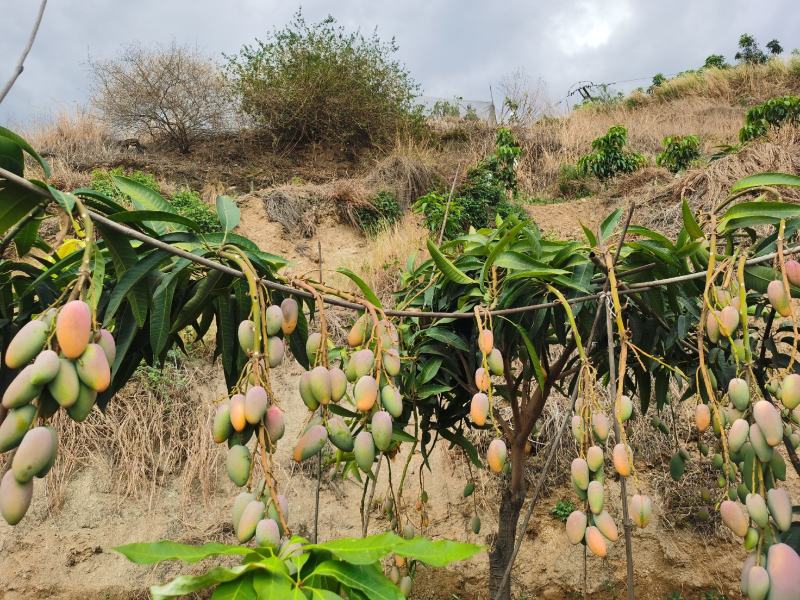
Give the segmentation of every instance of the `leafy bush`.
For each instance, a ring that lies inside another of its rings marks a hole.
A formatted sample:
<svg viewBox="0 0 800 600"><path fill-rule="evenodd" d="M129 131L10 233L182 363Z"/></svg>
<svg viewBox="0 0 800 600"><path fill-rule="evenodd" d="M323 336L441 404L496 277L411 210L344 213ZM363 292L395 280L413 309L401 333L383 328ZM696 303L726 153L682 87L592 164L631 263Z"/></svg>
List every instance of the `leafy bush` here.
<svg viewBox="0 0 800 600"><path fill-rule="evenodd" d="M550 514L557 518L563 522L566 522L569 515L577 508L570 499L560 499L550 511Z"/></svg>
<svg viewBox="0 0 800 600"><path fill-rule="evenodd" d="M426 228L436 236L441 230L449 195L432 191L417 200L412 207L412 211L423 215ZM445 239L451 239L463 233L468 227L464 227L462 198L454 198L447 210L448 217L444 233Z"/></svg>
<svg viewBox="0 0 800 600"><path fill-rule="evenodd" d="M385 44L374 34L368 38L359 33L349 33L330 16L316 24L308 24L299 11L290 24L252 45L245 45L237 55L229 56L226 70L243 111L271 133L275 141L282 144L330 142L352 145L372 145L391 139L400 126L419 123L419 114L413 104L419 86L393 55L399 50L394 40Z"/></svg>
<svg viewBox="0 0 800 600"><path fill-rule="evenodd" d="M592 143L592 152L580 158L578 162L578 169L585 174L594 176L601 180L606 180L618 174L632 172L647 164L644 156L626 148L627 136L627 129L620 125L610 127L606 135L596 138Z"/></svg>
<svg viewBox="0 0 800 600"><path fill-rule="evenodd" d="M691 162L700 158L700 141L698 137L693 135L687 136L666 136L662 142L664 149L656 158L657 165L664 167L675 173L687 168Z"/></svg>
<svg viewBox="0 0 800 600"><path fill-rule="evenodd" d="M743 143L767 134L770 127L778 128L787 123L797 125L800 121L800 96L785 96L771 99L750 109L747 113L745 119L745 124L739 132L739 139Z"/></svg>
<svg viewBox="0 0 800 600"><path fill-rule="evenodd" d="M177 191L168 201L175 207L179 214L192 220L199 225L202 232L209 233L223 230L215 212L204 202L196 191L184 186Z"/></svg>
<svg viewBox="0 0 800 600"><path fill-rule="evenodd" d="M380 191L371 201L371 207L357 207L354 212L356 220L360 229L369 235L374 235L389 226L397 222L402 215L402 211L396 199L393 194L387 191Z"/></svg>
<svg viewBox="0 0 800 600"><path fill-rule="evenodd" d="M725 69L731 67L726 61L724 56L720 54L711 54L706 58L704 63L703 68L712 68Z"/></svg>
<svg viewBox="0 0 800 600"><path fill-rule="evenodd" d="M124 176L158 193L161 193L160 187L154 175L137 170L129 171L126 172L122 167L116 167L109 170L103 168L92 170L90 187L96 191L102 193L120 204L128 206L129 202L127 196L121 192L113 182L113 176Z"/></svg>

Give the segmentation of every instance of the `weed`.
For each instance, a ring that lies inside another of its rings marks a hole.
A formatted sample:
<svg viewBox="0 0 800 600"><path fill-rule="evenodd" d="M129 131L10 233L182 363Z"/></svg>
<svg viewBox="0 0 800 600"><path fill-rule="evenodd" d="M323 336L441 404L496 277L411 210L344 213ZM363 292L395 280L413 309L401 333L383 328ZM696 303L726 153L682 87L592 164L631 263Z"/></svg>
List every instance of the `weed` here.
<svg viewBox="0 0 800 600"><path fill-rule="evenodd" d="M656 157L656 164L665 167L673 173L676 173L687 168L692 162L700 158L700 142L699 137L692 135L686 136L669 136L665 138L662 143L664 150Z"/></svg>
<svg viewBox="0 0 800 600"><path fill-rule="evenodd" d="M566 522L569 516L576 508L572 501L568 499L560 499L550 511L550 514L563 522Z"/></svg>
<svg viewBox="0 0 800 600"><path fill-rule="evenodd" d="M358 207L354 209L355 219L359 228L368 235L373 236L381 231L397 222L400 218L402 214L401 208L393 194L387 191L381 191L372 199L370 207Z"/></svg>

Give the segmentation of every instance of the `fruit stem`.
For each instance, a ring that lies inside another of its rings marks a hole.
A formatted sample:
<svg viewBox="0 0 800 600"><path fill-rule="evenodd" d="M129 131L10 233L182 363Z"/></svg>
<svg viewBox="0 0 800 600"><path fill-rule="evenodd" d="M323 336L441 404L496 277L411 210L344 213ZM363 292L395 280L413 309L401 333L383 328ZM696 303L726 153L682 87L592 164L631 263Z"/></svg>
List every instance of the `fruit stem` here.
<svg viewBox="0 0 800 600"><path fill-rule="evenodd" d="M70 295L69 299L73 300L84 297L84 286L91 275L91 263L94 247L94 227L88 211L82 201L75 195L75 206L83 223L85 243L82 259L79 269L77 282Z"/></svg>

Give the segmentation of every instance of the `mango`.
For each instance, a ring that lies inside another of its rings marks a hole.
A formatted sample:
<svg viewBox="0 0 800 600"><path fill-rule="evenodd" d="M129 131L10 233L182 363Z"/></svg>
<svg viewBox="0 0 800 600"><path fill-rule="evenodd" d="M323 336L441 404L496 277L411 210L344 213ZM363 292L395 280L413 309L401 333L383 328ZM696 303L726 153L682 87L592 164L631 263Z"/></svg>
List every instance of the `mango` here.
<svg viewBox="0 0 800 600"><path fill-rule="evenodd" d="M745 347L742 339L734 339L732 347L732 351L734 355L739 362L745 362L747 358L748 351Z"/></svg>
<svg viewBox="0 0 800 600"><path fill-rule="evenodd" d="M285 345L282 339L278 337L267 337L267 356L269 367L274 368L278 367L283 361L285 354Z"/></svg>
<svg viewBox="0 0 800 600"><path fill-rule="evenodd" d="M386 451L390 447L392 440L392 420L391 415L387 412L382 410L373 414L371 422L372 427L371 432L375 446L381 451Z"/></svg>
<svg viewBox="0 0 800 600"><path fill-rule="evenodd" d="M10 409L5 418L0 425L0 453L10 450L18 446L20 442L32 423L36 414L36 407L29 404L18 408Z"/></svg>
<svg viewBox="0 0 800 600"><path fill-rule="evenodd" d="M45 385L54 379L58 372L60 365L58 354L52 350L44 350L37 355L30 371L30 382L34 385L41 386Z"/></svg>
<svg viewBox="0 0 800 600"><path fill-rule="evenodd" d="M233 429L230 418L230 405L229 401L224 401L216 410L212 426L212 437L214 442L219 444L227 440L233 431Z"/></svg>
<svg viewBox="0 0 800 600"><path fill-rule="evenodd" d="M766 528L769 521L769 513L764 498L759 494L751 493L747 495L745 505L750 518L761 528Z"/></svg>
<svg viewBox="0 0 800 600"><path fill-rule="evenodd" d="M111 374L109 365L104 351L98 344L90 343L76 362L76 368L79 379L88 387L98 392L102 392L109 388L111 380Z"/></svg>
<svg viewBox="0 0 800 600"><path fill-rule="evenodd" d="M487 460L490 470L495 473L501 473L505 467L507 456L507 450L505 442L500 439L495 439L491 441L487 451Z"/></svg>
<svg viewBox="0 0 800 600"><path fill-rule="evenodd" d="M395 377L400 374L401 366L401 361L399 351L393 347L383 352L382 357L382 364L387 374L391 377Z"/></svg>
<svg viewBox="0 0 800 600"><path fill-rule="evenodd" d="M246 484L250 475L251 461L250 451L244 445L233 445L228 451L226 458L226 468L229 477L233 483L240 487Z"/></svg>
<svg viewBox="0 0 800 600"><path fill-rule="evenodd" d="M619 400L616 409L620 419L623 423L630 419L633 411L633 404L630 398L626 395L622 395Z"/></svg>
<svg viewBox="0 0 800 600"><path fill-rule="evenodd" d="M775 452L774 451L769 464L772 476L776 480L786 481L786 464L782 456L779 452Z"/></svg>
<svg viewBox="0 0 800 600"><path fill-rule="evenodd" d="M767 287L767 296L770 303L780 316L785 317L789 317L792 311L791 306L791 297L785 290L782 280L772 280Z"/></svg>
<svg viewBox="0 0 800 600"><path fill-rule="evenodd" d="M378 389L378 383L371 375L363 375L357 382L354 389L354 398L356 403L356 407L359 411L366 412L370 411L377 401Z"/></svg>
<svg viewBox="0 0 800 600"><path fill-rule="evenodd" d="M19 483L15 478L12 471L7 471L0 482L0 514L9 525L15 525L21 521L28 509L32 500L33 490L33 482Z"/></svg>
<svg viewBox="0 0 800 600"><path fill-rule="evenodd" d="M794 259L790 259L785 261L784 265L784 269L788 280L791 285L800 287L800 262Z"/></svg>
<svg viewBox="0 0 800 600"><path fill-rule="evenodd" d="M576 414L571 419L571 428L572 434L575 440L578 444L582 443L585 433L585 429L583 420L581 416Z"/></svg>
<svg viewBox="0 0 800 600"><path fill-rule="evenodd" d="M388 384L381 389L381 406L394 418L400 417L403 411L403 399L400 393L395 386Z"/></svg>
<svg viewBox="0 0 800 600"><path fill-rule="evenodd" d="M364 312L355 322L348 334L347 342L350 347L353 348L363 345L372 329L372 323L371 316Z"/></svg>
<svg viewBox="0 0 800 600"><path fill-rule="evenodd" d="M105 329L101 329L95 336L95 342L104 350L108 364L113 367L116 356L116 343L111 333Z"/></svg>
<svg viewBox="0 0 800 600"><path fill-rule="evenodd" d="M246 412L246 399L244 395L236 393L230 399L230 418L234 431L238 432L242 432L247 425Z"/></svg>
<svg viewBox="0 0 800 600"><path fill-rule="evenodd" d="M750 396L749 387L746 381L740 378L732 378L729 383L728 388L728 394L731 401L738 410L743 411L747 409L750 403Z"/></svg>
<svg viewBox="0 0 800 600"><path fill-rule="evenodd" d="M701 433L705 431L709 427L711 420L711 412L707 404L698 403L695 409L695 422L697 430Z"/></svg>
<svg viewBox="0 0 800 600"><path fill-rule="evenodd" d="M386 349L391 348L397 348L399 345L399 337L398 332L394 324L390 320L382 319L377 323L376 332L381 341L382 346Z"/></svg>
<svg viewBox="0 0 800 600"><path fill-rule="evenodd" d="M759 565L755 565L751 567L748 576L748 589L747 596L749 600L765 600L769 591L770 583L769 574L765 568Z"/></svg>
<svg viewBox="0 0 800 600"><path fill-rule="evenodd" d="M753 405L753 416L755 421L758 425L762 432L766 441L770 446L774 447L781 443L783 436L783 426L781 416L777 409L768 400L760 400Z"/></svg>
<svg viewBox="0 0 800 600"><path fill-rule="evenodd" d="M40 426L29 430L24 436L12 460L11 469L16 480L20 483L26 483L39 474L44 475L54 461L57 450L57 437L54 430L48 427Z"/></svg>
<svg viewBox="0 0 800 600"><path fill-rule="evenodd" d="M370 472L375 458L375 445L371 434L366 431L361 431L356 437L354 444L354 456L357 466L364 472Z"/></svg>
<svg viewBox="0 0 800 600"><path fill-rule="evenodd" d="M772 447L768 444L758 424L753 422L750 426L749 435L749 440L757 457L763 463L769 463L773 453Z"/></svg>
<svg viewBox="0 0 800 600"><path fill-rule="evenodd" d="M587 521L587 516L582 510L574 510L568 517L566 523L566 533L569 542L574 545L580 543L584 538L588 520Z"/></svg>
<svg viewBox="0 0 800 600"><path fill-rule="evenodd" d="M746 420L740 418L735 420L729 430L728 435L728 441L731 451L735 453L740 450L747 440L749 432L749 426Z"/></svg>
<svg viewBox="0 0 800 600"><path fill-rule="evenodd" d="M607 552L607 544L605 539L598 529L594 526L587 527L585 536L587 548L595 555L602 558L606 556Z"/></svg>
<svg viewBox="0 0 800 600"><path fill-rule="evenodd" d="M730 292L726 289L720 286L714 286L713 291L714 297L718 306L722 308L723 307L728 306L731 302L731 296Z"/></svg>
<svg viewBox="0 0 800 600"><path fill-rule="evenodd" d="M255 532L255 538L257 546L270 548L274 550L278 548L281 536L278 524L273 518L267 518L259 521L257 524Z"/></svg>
<svg viewBox="0 0 800 600"><path fill-rule="evenodd" d="M710 342L715 344L718 343L720 337L719 322L718 323L719 315L718 311L711 311L707 314L706 321L706 332Z"/></svg>
<svg viewBox="0 0 800 600"><path fill-rule="evenodd" d="M792 410L800 406L800 374L792 373L785 377L781 383L781 402L787 409Z"/></svg>
<svg viewBox="0 0 800 600"><path fill-rule="evenodd" d="M319 406L319 402L316 399L311 389L311 384L310 380L311 376L309 371L304 371L301 375L299 381L299 392L302 400L310 411L314 411Z"/></svg>
<svg viewBox="0 0 800 600"><path fill-rule="evenodd" d="M759 531L751 526L746 533L743 544L746 551L750 552L754 550L757 546L758 542L760 538Z"/></svg>
<svg viewBox="0 0 800 600"><path fill-rule="evenodd" d="M462 492L462 496L465 498L471 496L475 489L475 484L472 482L468 482L465 486Z"/></svg>
<svg viewBox="0 0 800 600"><path fill-rule="evenodd" d="M629 501L629 515L634 524L641 528L645 528L649 523L652 517L652 501L648 495L634 494Z"/></svg>
<svg viewBox="0 0 800 600"><path fill-rule="evenodd" d="M615 522L608 512L605 510L593 516L593 521L598 530L609 540L613 542L617 541L618 537L618 531Z"/></svg>
<svg viewBox="0 0 800 600"><path fill-rule="evenodd" d="M265 312L265 324L267 336L275 336L282 331L283 317L283 312L280 306L276 305L269 305Z"/></svg>
<svg viewBox="0 0 800 600"><path fill-rule="evenodd" d="M785 488L773 488L767 491L767 504L771 515L775 524L780 531L784 532L790 529L792 521L792 506L789 494Z"/></svg>
<svg viewBox="0 0 800 600"><path fill-rule="evenodd" d="M319 404L326 405L330 403L332 396L331 378L329 370L323 366L317 366L310 371L309 385L312 395Z"/></svg>
<svg viewBox="0 0 800 600"><path fill-rule="evenodd" d="M604 491L602 483L596 481L592 481L588 483L587 492L588 502L591 512L596 515L603 511L604 498Z"/></svg>
<svg viewBox="0 0 800 600"><path fill-rule="evenodd" d="M482 426L486 423L490 408L488 396L484 392L479 392L473 395L470 406L470 419L478 426Z"/></svg>
<svg viewBox="0 0 800 600"><path fill-rule="evenodd" d="M410 576L406 575L401 578L398 587L401 594L406 598L410 595L412 590L413 582Z"/></svg>
<svg viewBox="0 0 800 600"><path fill-rule="evenodd" d="M791 546L783 543L770 545L767 557L767 570L769 577L770 587L768 600L797 600L800 587L800 557Z"/></svg>
<svg viewBox="0 0 800 600"><path fill-rule="evenodd" d="M339 402L344 396L346 392L348 380L343 370L339 368L331 368L329 371L331 386L331 400L334 402Z"/></svg>
<svg viewBox="0 0 800 600"><path fill-rule="evenodd" d="M42 387L31 383L31 377L33 369L33 365L28 365L21 371L16 376L7 387L3 393L2 404L5 408L17 408L25 405L29 403L37 397L41 391Z"/></svg>
<svg viewBox="0 0 800 600"><path fill-rule="evenodd" d="M631 473L631 467L630 450L627 444L621 443L617 443L612 452L613 465L618 474L623 477L628 477Z"/></svg>
<svg viewBox="0 0 800 600"><path fill-rule="evenodd" d="M323 425L315 425L303 434L296 444L293 453L293 459L297 462L301 462L317 454L321 451L328 439L327 432Z"/></svg>
<svg viewBox="0 0 800 600"><path fill-rule="evenodd" d="M5 352L5 362L8 367L12 369L19 369L31 361L43 348L47 340L48 334L48 327L46 323L40 320L31 320L20 329L10 342Z"/></svg>
<svg viewBox="0 0 800 600"><path fill-rule="evenodd" d="M82 384L79 386L78 397L75 403L67 408L68 415L76 422L83 422L89 415L96 402L97 392Z"/></svg>
<svg viewBox="0 0 800 600"><path fill-rule="evenodd" d="M738 504L730 500L724 500L720 505L720 514L723 522L736 536L743 537L746 535L748 528L748 520Z"/></svg>
<svg viewBox="0 0 800 600"><path fill-rule="evenodd" d="M490 386L490 377L488 373L484 368L481 367L476 370L475 375L475 384L479 391L487 392Z"/></svg>
<svg viewBox="0 0 800 600"><path fill-rule="evenodd" d="M608 438L611 426L610 420L605 413L599 412L592 413L592 428L595 438L604 443Z"/></svg>
<svg viewBox="0 0 800 600"><path fill-rule="evenodd" d="M326 425L328 436L331 442L335 447L344 452L349 452L353 451L354 445L354 440L347 424L342 417L336 415L328 417Z"/></svg>
<svg viewBox="0 0 800 600"><path fill-rule="evenodd" d="M488 329L484 329L479 332L478 338L478 347L480 351L483 355L489 355L493 348L493 332Z"/></svg>
<svg viewBox="0 0 800 600"><path fill-rule="evenodd" d="M470 524L470 528L475 535L480 534L481 524L480 518L477 516L479 515L474 515L471 519Z"/></svg>
<svg viewBox="0 0 800 600"><path fill-rule="evenodd" d="M413 526L411 523L407 523L404 528L402 534L404 539L408 540L413 539L415 535L415 531Z"/></svg>
<svg viewBox="0 0 800 600"><path fill-rule="evenodd" d="M369 349L363 349L354 353L351 357L351 362L356 375L359 378L371 373L374 365L374 353Z"/></svg>
<svg viewBox="0 0 800 600"><path fill-rule="evenodd" d="M74 300L65 304L59 311L56 321L55 334L62 354L68 359L76 359L81 356L89 343L91 335L92 316L90 306L81 300Z"/></svg>
<svg viewBox="0 0 800 600"><path fill-rule="evenodd" d="M238 339L241 349L248 355L259 350L256 346L255 337L255 323L251 320L247 319L239 323L237 334Z"/></svg>
<svg viewBox="0 0 800 600"><path fill-rule="evenodd" d="M241 515L236 532L238 540L243 543L249 541L255 534L258 523L264 518L265 512L265 506L260 500L254 500L247 503L244 508Z"/></svg>
<svg viewBox="0 0 800 600"><path fill-rule="evenodd" d="M756 554L750 552L743 563L741 572L740 587L742 594L746 595L748 592L748 582L750 570L756 563ZM766 562L766 557L762 555L761 560L762 565Z"/></svg>
<svg viewBox="0 0 800 600"><path fill-rule="evenodd" d="M740 316L738 310L732 306L727 306L718 313L719 319L719 331L722 336L729 337L733 335L737 329L739 325Z"/></svg>
<svg viewBox="0 0 800 600"><path fill-rule="evenodd" d="M604 455L601 447L596 445L588 448L586 455L586 461L590 471L595 472L601 470L604 462Z"/></svg>
<svg viewBox="0 0 800 600"><path fill-rule="evenodd" d="M244 415L246 422L255 425L260 422L266 413L269 403L269 399L266 390L261 386L253 386L248 389L245 395L244 406Z"/></svg>
<svg viewBox="0 0 800 600"><path fill-rule="evenodd" d="M235 531L238 533L238 524L245 507L252 501L257 499L255 494L248 492L242 492L237 495L232 506L232 523Z"/></svg>
<svg viewBox="0 0 800 600"><path fill-rule="evenodd" d="M266 412L266 422L265 424L266 434L271 444L275 444L282 438L285 432L285 420L283 411L277 406L271 406Z"/></svg>
<svg viewBox="0 0 800 600"><path fill-rule="evenodd" d="M504 375L504 365L501 352L495 347L487 356L486 361L491 375L498 376Z"/></svg>
<svg viewBox="0 0 800 600"><path fill-rule="evenodd" d="M316 363L321 343L321 335L318 331L309 335L307 339L305 349L308 360L312 365Z"/></svg>
<svg viewBox="0 0 800 600"><path fill-rule="evenodd" d="M281 303L280 307L282 315L281 329L285 337L291 335L295 330L297 325L299 314L299 306L296 300L292 298L285 298Z"/></svg>
<svg viewBox="0 0 800 600"><path fill-rule="evenodd" d="M571 462L571 473L572 479L579 488L583 490L587 490L589 483L589 468L585 459L578 457Z"/></svg>

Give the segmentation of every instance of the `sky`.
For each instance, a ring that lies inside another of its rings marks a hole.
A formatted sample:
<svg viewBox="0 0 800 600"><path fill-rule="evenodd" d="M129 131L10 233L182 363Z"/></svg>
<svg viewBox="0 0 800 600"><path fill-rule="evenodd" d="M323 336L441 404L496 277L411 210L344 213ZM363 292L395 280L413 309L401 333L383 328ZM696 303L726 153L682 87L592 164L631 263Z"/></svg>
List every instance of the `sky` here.
<svg viewBox="0 0 800 600"><path fill-rule="evenodd" d="M426 96L487 101L504 77L521 68L531 81L543 80L551 100L560 101L575 81L627 82L616 86L624 90L647 85L654 73L671 74L701 65L708 54L721 53L732 62L739 34L749 32L762 44L776 37L787 51L800 46L800 10L796 0L674 0L667 2L640 0L562 0L555 2L508 0L500 2L468 0L344 0L333 1L307 0L301 6L307 21L318 21L331 13L343 26L397 40L400 59L420 84ZM88 60L113 58L125 44L138 43L143 45L176 43L191 45L216 60L286 24L301 4L274 0L49 0L40 31L22 74L0 108L0 124L22 126L48 119L62 110L89 104L91 80ZM27 40L40 1L36 0L0 0L0 85L8 79Z"/></svg>

